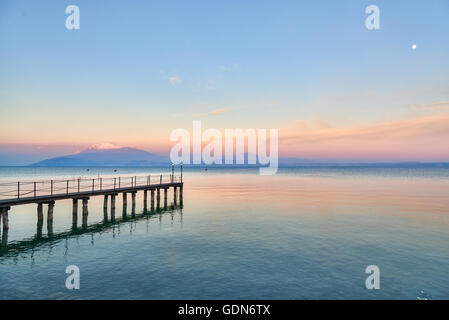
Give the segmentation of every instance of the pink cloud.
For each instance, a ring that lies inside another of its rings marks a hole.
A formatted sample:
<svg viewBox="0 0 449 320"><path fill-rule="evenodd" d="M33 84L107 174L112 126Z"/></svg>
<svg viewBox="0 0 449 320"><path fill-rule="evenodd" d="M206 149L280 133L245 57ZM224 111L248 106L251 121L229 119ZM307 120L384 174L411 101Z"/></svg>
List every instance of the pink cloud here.
<svg viewBox="0 0 449 320"><path fill-rule="evenodd" d="M320 126L308 127L302 122L300 127L289 128L285 130L280 130L280 149L282 154L294 155L304 157L323 157L349 159L398 160L443 161L449 161L449 114L445 113L437 115L352 127L332 127Z"/></svg>

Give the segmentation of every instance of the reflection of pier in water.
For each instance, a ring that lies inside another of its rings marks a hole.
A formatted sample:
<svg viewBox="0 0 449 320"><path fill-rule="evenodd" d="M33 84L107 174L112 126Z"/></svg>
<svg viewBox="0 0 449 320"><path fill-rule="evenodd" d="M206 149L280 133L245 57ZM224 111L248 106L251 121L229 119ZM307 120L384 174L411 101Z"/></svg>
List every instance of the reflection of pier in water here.
<svg viewBox="0 0 449 320"><path fill-rule="evenodd" d="M36 236L20 241L15 241L9 244L7 243L8 239L8 230L3 230L0 245L0 257L4 255L16 255L41 246L51 245L62 240L80 236L80 235L100 233L123 225L139 221L154 219L158 219L161 224L162 215L170 214L172 222L176 213L180 215L180 223L182 229L183 218L182 209L183 207L182 196L180 196L180 203L174 202L169 205L165 203L164 207L152 207L148 211L145 202L143 211L139 213L135 213L135 206L132 206L131 214L127 215L126 205L126 201L123 205L123 213L121 218L116 219L114 212L116 211L111 208L111 213L109 217L107 207L104 208L104 216L103 221L89 225L87 223L87 214L83 221L81 227L78 227L77 219L73 219L71 230L53 234L52 220L47 222L47 236L42 236L43 220L38 220Z"/></svg>

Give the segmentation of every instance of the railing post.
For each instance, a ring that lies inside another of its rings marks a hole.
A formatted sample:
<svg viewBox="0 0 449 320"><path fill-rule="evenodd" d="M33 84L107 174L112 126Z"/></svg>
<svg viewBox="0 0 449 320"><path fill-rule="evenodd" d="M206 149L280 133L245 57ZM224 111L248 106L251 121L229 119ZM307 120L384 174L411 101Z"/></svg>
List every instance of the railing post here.
<svg viewBox="0 0 449 320"><path fill-rule="evenodd" d="M77 188L78 190L78 194L80 191L80 180L78 177L78 184Z"/></svg>
<svg viewBox="0 0 449 320"><path fill-rule="evenodd" d="M92 192L94 192L94 183L95 179L92 179Z"/></svg>
<svg viewBox="0 0 449 320"><path fill-rule="evenodd" d="M34 182L34 197L36 197L36 182Z"/></svg>
<svg viewBox="0 0 449 320"><path fill-rule="evenodd" d="M100 192L102 189L102 178L100 178Z"/></svg>
<svg viewBox="0 0 449 320"><path fill-rule="evenodd" d="M67 180L66 193L67 194L68 194L69 188L69 180Z"/></svg>
<svg viewBox="0 0 449 320"><path fill-rule="evenodd" d="M135 176L134 179L134 187L138 186L137 185L137 176Z"/></svg>
<svg viewBox="0 0 449 320"><path fill-rule="evenodd" d="M114 178L114 191L116 189L116 178ZM111 200L111 201L113 201ZM112 199L112 198L111 198Z"/></svg>
<svg viewBox="0 0 449 320"><path fill-rule="evenodd" d="M120 190L121 178L122 177L119 177L119 182L118 187Z"/></svg>
<svg viewBox="0 0 449 320"><path fill-rule="evenodd" d="M18 187L17 191L18 189L18 194L17 198L20 198L20 183L18 180Z"/></svg>
<svg viewBox="0 0 449 320"><path fill-rule="evenodd" d="M162 184L162 173L160 176L160 184Z"/></svg>
<svg viewBox="0 0 449 320"><path fill-rule="evenodd" d="M53 180L51 180L51 195L53 195Z"/></svg>
<svg viewBox="0 0 449 320"><path fill-rule="evenodd" d="M133 187L133 177L131 177L131 187Z"/></svg>

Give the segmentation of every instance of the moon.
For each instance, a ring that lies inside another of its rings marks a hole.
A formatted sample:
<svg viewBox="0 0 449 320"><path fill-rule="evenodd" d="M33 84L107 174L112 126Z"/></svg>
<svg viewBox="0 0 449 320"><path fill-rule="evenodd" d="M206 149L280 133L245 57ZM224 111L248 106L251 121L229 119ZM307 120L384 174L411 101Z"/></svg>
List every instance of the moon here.
<svg viewBox="0 0 449 320"><path fill-rule="evenodd" d="M414 44L411 46L412 50L414 50L418 47L416 46L418 45Z"/></svg>

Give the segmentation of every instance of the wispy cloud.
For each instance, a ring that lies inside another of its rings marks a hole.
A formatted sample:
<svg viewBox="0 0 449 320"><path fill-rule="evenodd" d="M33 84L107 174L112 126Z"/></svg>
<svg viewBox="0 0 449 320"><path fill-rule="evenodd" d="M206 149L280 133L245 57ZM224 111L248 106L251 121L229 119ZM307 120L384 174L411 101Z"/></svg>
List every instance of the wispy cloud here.
<svg viewBox="0 0 449 320"><path fill-rule="evenodd" d="M110 143L98 143L90 146L89 149L103 150L104 149L118 149L123 147L124 146L117 145Z"/></svg>
<svg viewBox="0 0 449 320"><path fill-rule="evenodd" d="M421 117L349 127L339 127L324 123L297 122L291 127L280 130L280 148L286 153L300 155L304 157L323 157L346 158L350 157L360 159L364 158L390 160L449 160L449 112L436 115Z"/></svg>
<svg viewBox="0 0 449 320"><path fill-rule="evenodd" d="M366 140L389 139L401 137L412 137L434 135L440 136L441 135L449 136L449 114L441 114L439 115L401 120L390 122L385 122L354 127L345 127L319 126L298 128L296 134L289 134L281 138L287 142L302 143L317 142L346 139L357 140Z"/></svg>
<svg viewBox="0 0 449 320"><path fill-rule="evenodd" d="M173 76L168 78L169 81L172 86L176 86L178 84L182 83L182 80L180 76L176 75Z"/></svg>
<svg viewBox="0 0 449 320"><path fill-rule="evenodd" d="M449 109L449 101L438 101L434 102L421 104L412 104L406 105L409 107L414 108L420 110L426 110L445 109Z"/></svg>
<svg viewBox="0 0 449 320"><path fill-rule="evenodd" d="M211 116L217 115L221 115L225 113L226 113L226 109L222 108L220 109L216 109L212 111L205 113L200 114L200 116L206 116L213 115Z"/></svg>
<svg viewBox="0 0 449 320"><path fill-rule="evenodd" d="M199 114L200 115L217 115L229 112L240 111L246 109L257 108L259 111L261 107L270 108L275 108L281 106L281 102L277 100L269 99L263 100L255 100L237 101L225 104L219 103L215 103L204 101L199 102L198 105L200 105L202 110L216 108L213 111Z"/></svg>

